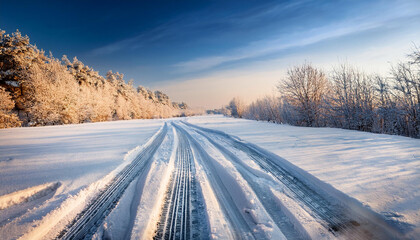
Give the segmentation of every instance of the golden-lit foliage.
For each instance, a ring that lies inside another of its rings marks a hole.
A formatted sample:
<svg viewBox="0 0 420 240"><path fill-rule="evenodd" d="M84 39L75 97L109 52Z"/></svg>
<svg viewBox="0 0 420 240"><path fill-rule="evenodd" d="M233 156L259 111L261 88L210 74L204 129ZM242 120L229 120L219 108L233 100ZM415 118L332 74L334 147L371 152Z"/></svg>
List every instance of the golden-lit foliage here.
<svg viewBox="0 0 420 240"><path fill-rule="evenodd" d="M1 100L0 105L1 110L0 123L0 128L22 126L52 125L117 120L124 120L144 118L165 118L183 114L187 107L185 103L180 104L171 102L168 96L160 91L152 92L140 86L136 90L131 81L126 84L122 74L109 71L104 78L76 58L71 61L64 55L61 61L51 56L47 56L35 46L30 44L28 36L22 36L18 31L10 35L0 31L0 95Z"/></svg>

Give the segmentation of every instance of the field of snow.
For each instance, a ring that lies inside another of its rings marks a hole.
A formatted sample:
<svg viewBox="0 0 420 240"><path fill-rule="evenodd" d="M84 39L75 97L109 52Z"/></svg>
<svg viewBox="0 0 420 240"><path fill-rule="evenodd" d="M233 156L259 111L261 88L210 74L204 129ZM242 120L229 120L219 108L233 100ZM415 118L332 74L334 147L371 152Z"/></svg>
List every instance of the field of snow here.
<svg viewBox="0 0 420 240"><path fill-rule="evenodd" d="M394 221L407 231L413 231L413 227L420 235L420 140L404 137L370 133L331 128L314 128L300 127L248 120L229 118L218 115L213 116L195 117L188 118L188 122L204 127L223 131L255 144L274 153L325 182L330 184L337 189L354 198L375 211L387 217L390 221Z"/></svg>
<svg viewBox="0 0 420 240"><path fill-rule="evenodd" d="M41 219L50 212L68 201L70 196L74 197L74 202L67 203L73 207L83 208L87 198L92 197L101 184L106 184L105 177L109 174L108 178L112 177L112 171L124 163L125 158L128 162L131 156L129 152L145 143L164 123L159 120L136 120L132 121L124 121L71 125L28 128L0 129L0 196L16 194L15 191L20 191L20 196L14 196L11 201L4 197L0 197L0 209L7 205L11 207L0 211L0 236L5 239L14 238L21 235L30 229L34 223L39 224ZM44 185L53 184L49 191L45 191ZM87 186L91 186L91 190L83 192Z"/></svg>
<svg viewBox="0 0 420 240"><path fill-rule="evenodd" d="M326 128L306 128L229 118L217 115L161 120L137 120L48 127L7 129L0 130L0 239L49 239L56 238L69 239L78 235L96 239L133 239L168 238L181 235L185 238L235 239L239 238L258 239L328 239L352 237L362 239L373 235L377 237L404 236L412 237L420 233L420 140L402 137ZM85 226L81 231L77 226Z"/></svg>

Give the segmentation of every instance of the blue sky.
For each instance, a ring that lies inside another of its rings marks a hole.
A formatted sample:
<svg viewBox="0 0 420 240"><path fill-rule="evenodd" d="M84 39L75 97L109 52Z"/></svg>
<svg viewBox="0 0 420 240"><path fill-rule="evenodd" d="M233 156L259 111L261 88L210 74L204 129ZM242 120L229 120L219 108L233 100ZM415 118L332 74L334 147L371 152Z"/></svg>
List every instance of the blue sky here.
<svg viewBox="0 0 420 240"><path fill-rule="evenodd" d="M244 1L125 1L121 3L114 1L26 1L0 2L0 28L10 33L16 29L30 36L32 43L58 57L65 54L71 57L75 56L104 75L109 69L124 73L126 80L134 79L136 84L165 91L175 100L186 100L191 106L219 107L236 95L250 101L257 97L273 93L276 83L283 77L286 70L293 65L309 62L328 71L333 66L343 62L353 64L365 71L386 74L391 64L403 59L415 44L420 45L420 0L327 1L311 1L307 0L287 1Z"/></svg>

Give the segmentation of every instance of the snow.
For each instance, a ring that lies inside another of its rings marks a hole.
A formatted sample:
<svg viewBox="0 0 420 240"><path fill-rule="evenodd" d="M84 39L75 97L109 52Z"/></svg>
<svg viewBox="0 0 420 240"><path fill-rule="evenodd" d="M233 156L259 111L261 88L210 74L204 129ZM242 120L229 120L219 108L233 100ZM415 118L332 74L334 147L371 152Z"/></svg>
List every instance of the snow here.
<svg viewBox="0 0 420 240"><path fill-rule="evenodd" d="M8 209L0 210L1 221L0 228L0 235L5 239L17 238L35 227L39 233L29 233L30 239L40 238L50 230L54 224L75 216L96 193L125 165L131 161L134 153L164 124L162 120L133 120L131 121L122 121L45 127L5 129L0 130L0 195L3 195L2 200L13 195L30 196L36 188L40 188L46 184L59 182L61 184L53 195L43 201L31 201L32 204L21 204L14 206L13 212ZM40 231L43 225L45 229ZM6 220L10 218L14 220Z"/></svg>
<svg viewBox="0 0 420 240"><path fill-rule="evenodd" d="M198 180L203 191L203 196L206 200L206 204L207 214L209 219L210 229L210 234L212 239L234 239L234 234L233 234L229 224L224 217L220 204L217 200L216 194L210 184L209 180L203 167L200 164L199 165L195 157L195 162L197 166L196 170L198 175Z"/></svg>
<svg viewBox="0 0 420 240"><path fill-rule="evenodd" d="M311 181L312 188L333 198L344 199L351 197L349 207L356 200L376 212L401 229L411 238L420 232L420 140L403 137L327 128L307 128L230 118L214 115L164 120L136 120L31 128L0 129L0 235L2 239L52 239L73 220L102 189L150 143L165 121L170 122L167 135L155 154L149 169L134 179L124 193L115 207L94 234L93 239L112 238L151 239L155 232L174 165L180 136L188 136L194 158L198 186L207 215L202 221L208 221L210 239L233 239L237 233L233 226L251 230L253 235L279 239L298 232L302 238L329 239L336 237L304 206L274 177L263 169L245 152L235 148L213 135L204 136L178 120L183 120L202 127L220 130L237 137L250 146L256 145L281 157L274 158L301 180ZM273 220L280 217L272 213L270 209L280 209L286 221L281 224ZM293 230L285 231L286 222L291 222Z"/></svg>
<svg viewBox="0 0 420 240"><path fill-rule="evenodd" d="M37 186L32 187L1 196L0 197L0 210L2 210L10 207L14 205L23 203L24 202L28 202L36 199L45 196L54 191L60 186L60 185L59 181L55 183L48 183Z"/></svg>
<svg viewBox="0 0 420 240"><path fill-rule="evenodd" d="M228 118L218 115L187 118L188 122L204 127L223 131L255 144L276 154L339 190L359 201L409 232L414 228L413 232L420 232L420 179L420 140L405 137L329 128L312 128L298 127L248 120Z"/></svg>
<svg viewBox="0 0 420 240"><path fill-rule="evenodd" d="M191 133L197 139L198 139L201 144L212 157L211 160L216 162L212 163L215 167L216 171L229 191L238 208L242 210L251 220L255 225L253 232L272 239L286 239L282 232L277 227L264 208L246 181L235 168L231 162L224 158L222 154L215 149L206 139L198 134Z"/></svg>
<svg viewBox="0 0 420 240"><path fill-rule="evenodd" d="M137 212L135 216L135 221L131 235L131 239L152 239L157 226L156 223L160 216L160 210L163 204L166 190L170 179L171 173L174 167L175 155L175 150L178 143L174 129L172 131L168 131L168 137L154 157L154 159L151 170L148 175L146 182L146 185L143 191L141 201L137 208ZM148 218L144 218L144 216L148 216Z"/></svg>
<svg viewBox="0 0 420 240"><path fill-rule="evenodd" d="M165 185L165 180L161 180L161 175L165 176L164 171L168 171L169 154L173 145L173 136L170 131L158 151L153 157L153 162L150 171L145 175L137 177L129 186L115 208L106 219L102 225L97 231L93 238L96 239L128 239L131 235L131 239L149 239L153 237L154 229L147 227L149 222L153 222L156 218L154 215L158 217L160 206L159 201L155 200L165 194L156 194L156 189ZM143 147L138 147L130 152L129 156L136 156ZM149 218L144 218L140 216L149 216ZM146 231L151 231L151 233L146 233Z"/></svg>
<svg viewBox="0 0 420 240"><path fill-rule="evenodd" d="M4 129L0 130L0 181L3 185L0 189L0 195L9 193L36 185L57 181L68 181L72 185L70 191L81 187L102 177L107 173L111 171L122 162L126 153L136 147L141 145L159 129L163 122L159 120L136 120L134 121L123 121L46 127L28 128ZM83 182L77 182L80 178Z"/></svg>
<svg viewBox="0 0 420 240"><path fill-rule="evenodd" d="M276 197L279 205L284 206L280 209L287 213L288 218L292 220L295 227L298 227L300 232L304 232L308 235L307 239L334 239L334 236L324 228L323 228L319 222L318 222L297 203L293 199L286 195L283 191L272 188L271 190Z"/></svg>

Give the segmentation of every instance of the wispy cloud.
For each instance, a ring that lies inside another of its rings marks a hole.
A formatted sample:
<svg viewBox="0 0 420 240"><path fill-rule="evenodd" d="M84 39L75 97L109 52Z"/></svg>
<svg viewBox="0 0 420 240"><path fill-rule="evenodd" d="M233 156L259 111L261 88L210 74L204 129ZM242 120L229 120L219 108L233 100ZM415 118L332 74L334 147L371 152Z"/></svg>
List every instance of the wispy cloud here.
<svg viewBox="0 0 420 240"><path fill-rule="evenodd" d="M97 48L91 51L91 54L96 55L104 55L111 54L118 51L123 50L130 50L138 48L152 42L157 41L164 38L169 35L173 34L174 29L173 26L177 21L172 21L161 25L151 30L144 33L139 34L136 36L118 41L107 45L102 47Z"/></svg>
<svg viewBox="0 0 420 240"><path fill-rule="evenodd" d="M222 55L203 57L181 62L174 64L177 73L188 73L206 70L225 64L241 60L251 59L286 50L310 45L331 39L358 33L386 26L391 22L397 19L410 17L415 15L419 15L419 13L415 11L400 11L396 10L394 15L383 15L377 18L356 18L328 25L323 27L308 29L305 32L292 34L285 37L283 36L276 37L269 40L257 41L249 44L244 47L236 49Z"/></svg>
<svg viewBox="0 0 420 240"><path fill-rule="evenodd" d="M264 22L264 18L278 16L284 12L296 7L309 0L301 0L288 3L270 3L242 12L235 13L227 12L221 14L217 14L209 10L198 11L172 19L167 22L162 24L151 30L139 34L133 37L121 40L92 50L90 54L97 55L105 55L114 53L121 50L130 50L145 46L154 42L168 38L181 37L189 33L193 33L196 31L204 31L210 28L220 32L226 31L229 29L235 29L243 27L249 28L252 24Z"/></svg>
<svg viewBox="0 0 420 240"><path fill-rule="evenodd" d="M166 50L172 51L176 48L176 56L167 57L169 60L164 67L172 80L184 75L189 76L196 74L201 74L205 71L211 72L232 63L250 63L271 57L280 55L284 52L292 52L303 47L346 36L350 39L358 33L368 32L377 29L386 27L394 22L398 22L399 18L407 18L411 16L420 14L419 3L414 0L400 0L396 2L386 0L369 4L362 1L356 1L351 8L333 1L325 1L302 0L278 3L278 1L236 11L231 9L214 9L208 8L188 13L168 21L150 30L145 31L133 37L121 40L95 49L89 52L93 55L102 56L137 50L141 54L140 49L150 48L153 53L165 56L169 56ZM367 5L373 7L368 9ZM161 76L160 72L155 74Z"/></svg>

